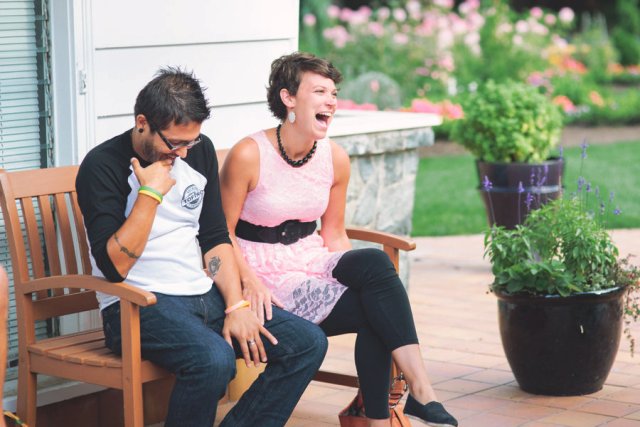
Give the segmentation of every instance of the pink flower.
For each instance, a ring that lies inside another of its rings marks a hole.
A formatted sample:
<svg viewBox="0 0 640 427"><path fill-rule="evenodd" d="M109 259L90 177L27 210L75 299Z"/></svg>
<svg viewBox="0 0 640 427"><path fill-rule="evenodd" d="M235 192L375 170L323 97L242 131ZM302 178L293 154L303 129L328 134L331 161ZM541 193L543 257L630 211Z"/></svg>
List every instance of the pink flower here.
<svg viewBox="0 0 640 427"><path fill-rule="evenodd" d="M333 27L327 28L323 31L323 36L328 40L332 41L337 48L343 48L350 39L350 36L347 30L342 26L337 26Z"/></svg>
<svg viewBox="0 0 640 427"><path fill-rule="evenodd" d="M412 19L417 20L419 20L421 16L421 6L419 1L415 0L409 0L406 5L406 7Z"/></svg>
<svg viewBox="0 0 640 427"><path fill-rule="evenodd" d="M403 22L406 20L407 16L406 11L403 9L399 8L395 8L393 11L393 15L395 20L399 22Z"/></svg>
<svg viewBox="0 0 640 427"><path fill-rule="evenodd" d="M414 99L411 104L410 111L424 113L436 114L440 114L441 110L440 106L432 103L426 99Z"/></svg>
<svg viewBox="0 0 640 427"><path fill-rule="evenodd" d="M382 24L378 22L369 22L368 27L369 32L376 37L381 38L384 34L384 28Z"/></svg>
<svg viewBox="0 0 640 427"><path fill-rule="evenodd" d="M316 23L316 19L315 15L308 13L304 15L303 20L304 24L307 26L314 26Z"/></svg>
<svg viewBox="0 0 640 427"><path fill-rule="evenodd" d="M532 7L530 11L531 16L537 19L541 19L544 14L543 10L539 7Z"/></svg>
<svg viewBox="0 0 640 427"><path fill-rule="evenodd" d="M393 40L395 44L400 45L405 45L409 42L409 38L406 34L402 33L395 33L393 36Z"/></svg>
<svg viewBox="0 0 640 427"><path fill-rule="evenodd" d="M376 15L379 20L384 21L389 18L391 13L388 7L382 7L377 10L377 14Z"/></svg>
<svg viewBox="0 0 640 427"><path fill-rule="evenodd" d="M545 24L549 25L550 26L554 25L557 21L556 16L552 14L547 14L546 16L545 14L544 20Z"/></svg>
<svg viewBox="0 0 640 427"><path fill-rule="evenodd" d="M352 17L355 13L354 11L348 8L342 8L340 12L339 19L344 22L350 22L352 18Z"/></svg>
<svg viewBox="0 0 640 427"><path fill-rule="evenodd" d="M560 21L566 24L570 23L574 20L575 16L575 14L572 9L567 7L564 7L559 11L558 16Z"/></svg>
<svg viewBox="0 0 640 427"><path fill-rule="evenodd" d="M529 25L526 21L520 20L516 23L516 24L515 28L517 33L523 34L521 33L527 33L529 30Z"/></svg>
<svg viewBox="0 0 640 427"><path fill-rule="evenodd" d="M565 113L570 113L578 111L576 107L573 103L569 98L563 95L561 95L553 98L552 102L556 105L558 105L562 108Z"/></svg>
<svg viewBox="0 0 640 427"><path fill-rule="evenodd" d="M442 104L442 114L444 118L451 120L455 120L463 118L464 114L462 108L459 104L452 104L449 100L445 100Z"/></svg>
<svg viewBox="0 0 640 427"><path fill-rule="evenodd" d="M511 24L507 22L502 22L504 23L501 23L497 26L496 31L497 35L508 34L512 32L513 28L512 24Z"/></svg>
<svg viewBox="0 0 640 427"><path fill-rule="evenodd" d="M345 99L338 99L337 104L337 109L350 110L363 110L372 111L379 110L375 104L367 103L362 104L358 104L351 100Z"/></svg>
<svg viewBox="0 0 640 427"><path fill-rule="evenodd" d="M334 19L339 17L340 15L340 9L339 7L334 5L330 5L327 9L327 14L329 17Z"/></svg>
<svg viewBox="0 0 640 427"><path fill-rule="evenodd" d="M453 8L454 4L454 1L452 0L433 0L433 4L436 6L449 10L449 9Z"/></svg>

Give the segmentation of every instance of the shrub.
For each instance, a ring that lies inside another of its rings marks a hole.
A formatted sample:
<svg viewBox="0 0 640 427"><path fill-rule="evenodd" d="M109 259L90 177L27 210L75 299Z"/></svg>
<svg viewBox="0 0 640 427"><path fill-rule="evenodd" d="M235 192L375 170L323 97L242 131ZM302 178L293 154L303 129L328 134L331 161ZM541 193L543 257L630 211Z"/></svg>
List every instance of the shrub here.
<svg viewBox="0 0 640 427"><path fill-rule="evenodd" d="M522 83L509 82L498 84L490 81L463 101L464 118L455 122L452 134L453 139L464 146L480 160L492 162L539 162L548 158L551 149L557 145L562 127L562 117L558 108L535 88Z"/></svg>
<svg viewBox="0 0 640 427"><path fill-rule="evenodd" d="M352 80L345 82L340 89L340 98L349 99L360 104L375 104L380 110L391 109L399 109L402 105L401 90L399 84L385 74L380 72L367 72Z"/></svg>

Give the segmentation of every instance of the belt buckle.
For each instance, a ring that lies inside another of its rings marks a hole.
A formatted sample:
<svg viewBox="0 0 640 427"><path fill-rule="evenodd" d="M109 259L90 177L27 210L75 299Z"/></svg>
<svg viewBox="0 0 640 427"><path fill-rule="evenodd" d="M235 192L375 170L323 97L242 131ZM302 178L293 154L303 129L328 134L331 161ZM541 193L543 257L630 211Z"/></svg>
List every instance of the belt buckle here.
<svg viewBox="0 0 640 427"><path fill-rule="evenodd" d="M296 242L300 239L301 233L301 229L299 221L295 220L288 220L281 224L278 228L278 241L283 244L288 245L292 244Z"/></svg>

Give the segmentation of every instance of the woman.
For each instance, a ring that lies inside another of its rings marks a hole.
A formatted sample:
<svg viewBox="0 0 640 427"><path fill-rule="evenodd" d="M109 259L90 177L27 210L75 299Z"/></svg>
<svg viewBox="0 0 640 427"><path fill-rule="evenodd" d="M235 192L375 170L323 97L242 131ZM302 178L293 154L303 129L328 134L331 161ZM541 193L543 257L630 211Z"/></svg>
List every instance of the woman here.
<svg viewBox="0 0 640 427"><path fill-rule="evenodd" d="M328 336L357 332L355 359L369 426L389 426L388 399L390 369L392 357L406 378L411 388L404 413L436 426L457 426L457 421L437 402L423 363L407 294L387 254L377 249L352 250L344 227L344 215L350 170L349 158L345 151L325 136L338 104L336 84L341 81L341 74L329 62L306 53L294 53L275 60L272 64L268 92L268 103L272 113L282 122L277 127L256 133L242 140L232 148L223 167L221 181L223 205L240 269L244 295L261 320L270 319L272 303L320 325ZM318 218L323 224L320 233L314 233Z"/></svg>

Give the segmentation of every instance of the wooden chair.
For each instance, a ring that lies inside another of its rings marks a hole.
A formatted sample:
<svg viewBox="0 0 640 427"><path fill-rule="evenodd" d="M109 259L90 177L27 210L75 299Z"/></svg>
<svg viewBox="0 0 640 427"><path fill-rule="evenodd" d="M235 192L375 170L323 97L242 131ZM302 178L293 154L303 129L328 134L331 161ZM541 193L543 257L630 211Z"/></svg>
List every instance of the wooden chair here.
<svg viewBox="0 0 640 427"><path fill-rule="evenodd" d="M7 327L8 305L9 298L8 291L8 279L4 268L0 265L0 427L4 427L5 425L3 405L3 389L7 363L6 365L7 353Z"/></svg>
<svg viewBox="0 0 640 427"><path fill-rule="evenodd" d="M19 354L17 414L31 427L36 427L37 374L42 374L105 386L123 391L125 427L143 427L143 409L142 384L170 376L168 372L141 358L139 308L156 303L155 295L124 283L113 283L92 276L85 231L75 192L75 181L78 165L26 171L8 172L0 169L0 205L5 223L12 262L18 321ZM95 291L117 296L121 298L122 346L122 357L117 356L104 346L104 336L101 328L40 340L36 339L35 322L65 315L89 311L98 308ZM349 237L380 244L398 269L399 250L413 250L416 244L410 240L389 234L364 229L353 228L347 230ZM249 371L240 360L239 371L230 389L229 399L236 400L258 374L255 369ZM319 371L314 380L357 387L357 376L324 371ZM219 150L218 157L221 166L227 150Z"/></svg>
<svg viewBox="0 0 640 427"><path fill-rule="evenodd" d="M0 205L5 223L12 262L18 321L18 342L19 352L17 412L19 417L31 427L36 427L37 375L42 374L105 386L123 390L125 426L130 427L143 427L142 383L169 376L168 372L141 358L139 308L157 302L153 294L124 283L112 283L92 276L85 231L75 192L75 180L78 166L65 167L15 172L0 171ZM69 314L84 312L98 308L95 291L111 294L121 298L122 346L122 358L118 357L105 347L102 328L46 339L36 340L35 322Z"/></svg>

